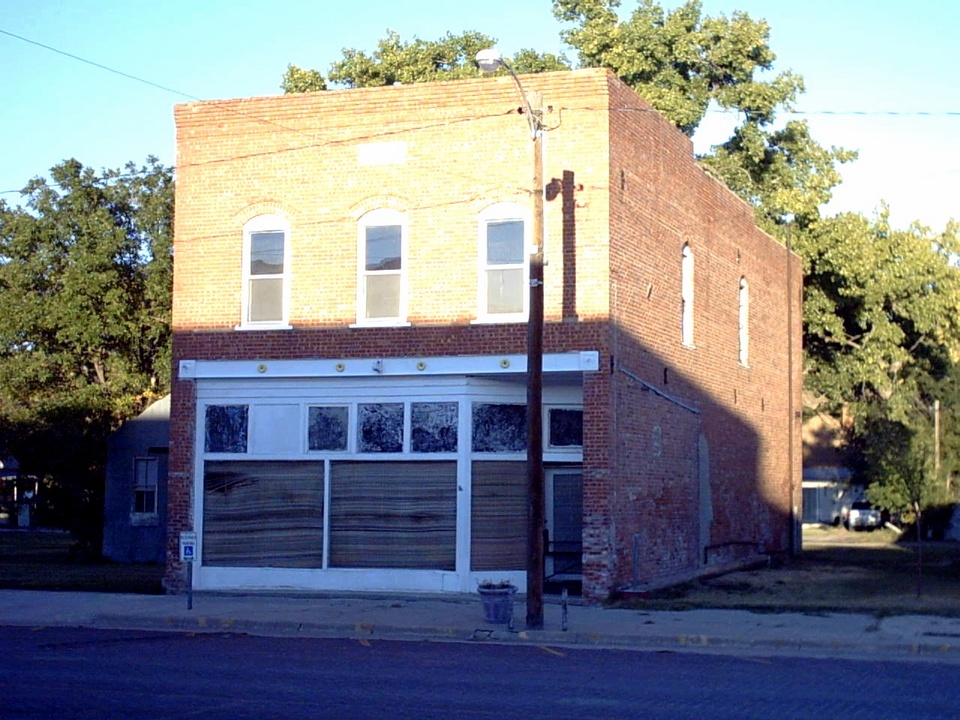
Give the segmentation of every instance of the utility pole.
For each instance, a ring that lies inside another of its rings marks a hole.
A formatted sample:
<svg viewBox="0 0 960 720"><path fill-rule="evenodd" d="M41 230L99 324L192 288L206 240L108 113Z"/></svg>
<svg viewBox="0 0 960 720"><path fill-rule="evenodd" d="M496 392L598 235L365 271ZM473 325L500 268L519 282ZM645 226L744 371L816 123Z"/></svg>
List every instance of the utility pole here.
<svg viewBox="0 0 960 720"><path fill-rule="evenodd" d="M544 625L544 571L545 483L543 461L542 382L544 302L543 273L543 179L542 96L540 92L533 91L526 94L533 141L533 179L532 184L533 206L532 229L534 245L530 258L529 312L527 334L527 455L529 518L528 535L526 625L527 629L542 629Z"/></svg>
<svg viewBox="0 0 960 720"><path fill-rule="evenodd" d="M543 211L544 207L543 158L543 99L540 91L526 91L511 65L495 49L485 49L477 53L476 62L483 72L492 72L501 67L508 71L516 85L524 104L520 111L526 114L533 146L532 213L532 239L534 244L529 256L529 272L526 381L527 389L527 446L526 450L528 515L528 546L526 576L526 629L531 630L543 629L544 623L544 577L545 481L543 465L542 380L543 350L544 300L543 289L544 241Z"/></svg>

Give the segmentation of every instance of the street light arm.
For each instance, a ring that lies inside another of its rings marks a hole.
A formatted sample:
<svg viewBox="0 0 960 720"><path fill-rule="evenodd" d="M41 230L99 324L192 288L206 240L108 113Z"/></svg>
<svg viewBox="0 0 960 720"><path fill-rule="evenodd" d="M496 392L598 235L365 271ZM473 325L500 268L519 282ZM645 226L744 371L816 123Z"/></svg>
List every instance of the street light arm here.
<svg viewBox="0 0 960 720"><path fill-rule="evenodd" d="M499 61L512 77L517 86L521 96L524 102L531 134L531 139L535 141L542 130L542 124L541 117L542 109L534 110L530 102L529 97L518 76L511 65L503 58Z"/></svg>
<svg viewBox="0 0 960 720"><path fill-rule="evenodd" d="M482 72L493 72L499 67L505 68L515 82L523 101L532 140L536 140L543 129L542 118L542 110L539 106L535 109L531 103L527 92L512 66L498 51L491 49L479 51L476 57L476 61Z"/></svg>

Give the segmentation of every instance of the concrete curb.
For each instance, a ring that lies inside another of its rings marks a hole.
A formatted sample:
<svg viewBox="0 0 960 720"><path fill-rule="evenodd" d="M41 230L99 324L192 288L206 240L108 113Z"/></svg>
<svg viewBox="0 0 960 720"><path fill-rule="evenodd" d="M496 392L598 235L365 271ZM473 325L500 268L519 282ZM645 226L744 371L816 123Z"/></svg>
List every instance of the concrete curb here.
<svg viewBox="0 0 960 720"><path fill-rule="evenodd" d="M238 633L275 637L290 637L356 640L360 642L383 641L411 641L513 644L538 646L720 654L733 652L766 656L842 657L864 659L919 659L960 662L960 643L945 643L884 639L873 642L862 639L857 644L839 640L827 641L786 635L772 638L740 638L718 635L688 634L615 635L590 631L510 630L500 626L478 626L472 629L460 627L414 626L399 627L385 624L359 623L350 628L341 624L315 623L295 623L284 621L260 621L203 615L189 616L175 615L139 617L117 614L100 614L91 618L89 625L94 628L203 633Z"/></svg>
<svg viewBox="0 0 960 720"><path fill-rule="evenodd" d="M276 597L249 595L198 596L193 609L187 610L185 597L10 591L0 591L0 624L35 627L65 626L103 629L203 633L239 633L274 637L341 638L365 642L389 640L530 645L547 649L565 647L670 652L724 653L764 656L796 656L960 662L960 617L904 615L879 618L864 614L755 613L733 610L653 611L571 606L566 616L557 605L546 607L546 629L534 631L484 623L479 604L430 598L360 597ZM516 607L515 622L522 623L522 606Z"/></svg>

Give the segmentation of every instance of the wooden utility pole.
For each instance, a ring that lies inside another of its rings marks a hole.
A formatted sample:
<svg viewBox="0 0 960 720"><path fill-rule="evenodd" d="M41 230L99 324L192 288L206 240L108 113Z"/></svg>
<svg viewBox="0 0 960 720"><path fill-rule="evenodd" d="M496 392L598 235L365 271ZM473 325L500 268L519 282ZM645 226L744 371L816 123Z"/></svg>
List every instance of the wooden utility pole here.
<svg viewBox="0 0 960 720"><path fill-rule="evenodd" d="M544 624L544 574L545 482L543 464L543 445L542 398L544 300L543 292L544 240L543 214L544 200L543 165L543 97L539 91L526 91L511 65L495 49L485 49L477 53L476 60L479 67L486 73L502 67L508 71L515 83L524 104L520 111L526 115L533 147L532 212L531 232L533 244L529 257L528 319L527 332L527 452L526 457L528 489L528 546L526 576L526 629L542 629Z"/></svg>
<svg viewBox="0 0 960 720"><path fill-rule="evenodd" d="M545 483L543 461L542 382L544 305L543 278L543 177L542 98L541 93L534 91L526 93L533 146L533 170L532 193L533 206L532 231L534 246L530 255L529 288L529 312L527 332L527 459L529 513L528 534L526 628L531 629L542 629L544 624L544 571Z"/></svg>

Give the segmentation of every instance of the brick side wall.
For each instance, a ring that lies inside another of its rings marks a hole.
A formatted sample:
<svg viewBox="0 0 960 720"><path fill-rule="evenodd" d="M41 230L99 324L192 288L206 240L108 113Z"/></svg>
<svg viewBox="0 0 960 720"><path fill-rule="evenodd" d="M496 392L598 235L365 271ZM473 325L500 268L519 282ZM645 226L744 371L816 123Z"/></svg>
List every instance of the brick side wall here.
<svg viewBox="0 0 960 720"><path fill-rule="evenodd" d="M691 142L617 80L611 78L610 255L610 298L614 364L674 398L700 411L697 415L668 400L656 399L625 373L614 373L612 396L618 424L610 477L618 503L611 511L616 520L618 556L610 559L617 582L661 583L698 573L705 545L708 558L728 558L746 551L745 541L766 552L788 551L791 486L799 493L799 460L791 467L790 448L797 452L797 433L789 434L787 287L793 287L799 299L800 277L796 271L788 283L787 250L753 225L752 210L693 162ZM685 242L694 250L694 348L681 345L680 260ZM739 364L739 281L746 277L750 296L750 349L748 366ZM799 409L800 346L797 301L793 329L793 408ZM641 552L640 567L634 569L630 550L636 541ZM709 473L709 487L699 484L700 465ZM700 454L700 433L706 441L707 455Z"/></svg>

